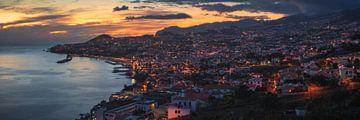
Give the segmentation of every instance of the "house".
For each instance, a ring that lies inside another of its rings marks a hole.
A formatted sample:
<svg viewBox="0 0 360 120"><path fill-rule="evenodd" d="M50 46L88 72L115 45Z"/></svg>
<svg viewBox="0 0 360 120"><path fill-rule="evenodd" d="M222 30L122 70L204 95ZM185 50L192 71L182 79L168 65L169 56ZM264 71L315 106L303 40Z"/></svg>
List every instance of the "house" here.
<svg viewBox="0 0 360 120"><path fill-rule="evenodd" d="M307 85L302 76L301 78L297 73L291 72L286 72L284 73L283 73L276 85L276 92L279 94L288 94L298 92L302 92L307 91L308 86Z"/></svg>
<svg viewBox="0 0 360 120"><path fill-rule="evenodd" d="M341 79L338 84L341 86L346 87L348 89L355 89L360 88L360 82L356 81L349 77L346 78L342 79Z"/></svg>
<svg viewBox="0 0 360 120"><path fill-rule="evenodd" d="M247 81L246 85L249 89L250 90L254 91L258 88L262 88L263 86L263 79L259 77L254 77L256 78L252 78Z"/></svg>
<svg viewBox="0 0 360 120"><path fill-rule="evenodd" d="M210 84L212 85L208 85L200 86L196 88L193 89L201 93L206 93L218 99L222 99L224 96L228 95L232 95L234 91L234 87L233 87L229 85L219 84Z"/></svg>
<svg viewBox="0 0 360 120"><path fill-rule="evenodd" d="M316 62L311 61L313 62L307 63L304 65L304 73L308 75L313 76L317 75L320 71L320 67L319 67L314 63Z"/></svg>
<svg viewBox="0 0 360 120"><path fill-rule="evenodd" d="M133 101L129 102L126 102L121 105L116 107L112 109L110 109L104 112L104 117L105 119L103 120L116 120L116 119L129 114L130 113L131 113L135 110L134 108L135 102Z"/></svg>
<svg viewBox="0 0 360 120"><path fill-rule="evenodd" d="M143 111L147 114L149 113L153 113L153 112L158 106L157 102L154 100L139 100L141 101L137 101L135 105L135 111Z"/></svg>
<svg viewBox="0 0 360 120"><path fill-rule="evenodd" d="M168 104L164 104L164 105L157 106L159 107L155 109L154 112L154 119L157 120L167 120L168 116L167 118L168 114L167 116L168 111L167 110L169 105ZM175 113L175 112L176 111L172 112Z"/></svg>
<svg viewBox="0 0 360 120"><path fill-rule="evenodd" d="M110 102L103 101L97 105L92 108L90 112L91 114L91 119L102 120L115 120L115 119L127 114L128 114L134 111L135 101L131 100L118 100L116 101L108 101Z"/></svg>
<svg viewBox="0 0 360 120"><path fill-rule="evenodd" d="M188 115L191 113L196 111L200 108L202 108L208 106L209 103L208 102L209 95L206 93L200 93L189 90L186 91L184 90L177 95L176 95L172 98L171 105L169 105L167 110L168 112L168 119L178 118L179 117Z"/></svg>
<svg viewBox="0 0 360 120"><path fill-rule="evenodd" d="M191 113L190 109L186 108L183 108L179 106L171 105L170 106L169 105L167 109L168 115L167 113L168 119L173 119L178 118L184 116L190 115Z"/></svg>
<svg viewBox="0 0 360 120"><path fill-rule="evenodd" d="M340 79L343 79L348 77L353 78L354 78L356 74L353 68L344 67L340 67L339 70L339 75Z"/></svg>
<svg viewBox="0 0 360 120"><path fill-rule="evenodd" d="M97 105L93 107L90 112L91 113L90 117L92 118L90 119L103 120L104 120L104 112L108 109L104 106L100 105Z"/></svg>
<svg viewBox="0 0 360 120"><path fill-rule="evenodd" d="M339 70L338 69L326 68L322 70L321 74L325 76L331 78L329 77L334 78L338 78L339 76Z"/></svg>

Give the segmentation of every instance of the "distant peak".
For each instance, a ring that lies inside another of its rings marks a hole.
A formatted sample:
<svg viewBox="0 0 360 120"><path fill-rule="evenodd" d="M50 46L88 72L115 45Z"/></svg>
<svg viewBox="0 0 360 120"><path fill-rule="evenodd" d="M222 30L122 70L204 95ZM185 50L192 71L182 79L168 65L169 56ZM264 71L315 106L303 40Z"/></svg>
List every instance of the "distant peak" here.
<svg viewBox="0 0 360 120"><path fill-rule="evenodd" d="M102 34L94 38L97 39L108 39L113 38L113 37L107 34Z"/></svg>
<svg viewBox="0 0 360 120"><path fill-rule="evenodd" d="M169 27L164 28L166 29L179 29L181 27L175 26L171 26Z"/></svg>

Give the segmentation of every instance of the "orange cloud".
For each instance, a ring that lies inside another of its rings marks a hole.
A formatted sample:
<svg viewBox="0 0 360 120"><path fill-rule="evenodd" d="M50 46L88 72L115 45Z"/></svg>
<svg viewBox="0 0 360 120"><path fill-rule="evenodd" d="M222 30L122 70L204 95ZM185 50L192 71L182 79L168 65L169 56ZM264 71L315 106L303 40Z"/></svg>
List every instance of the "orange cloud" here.
<svg viewBox="0 0 360 120"><path fill-rule="evenodd" d="M52 31L48 33L51 34L55 34L53 35L60 34L65 34L69 32L64 30L60 30L58 31Z"/></svg>

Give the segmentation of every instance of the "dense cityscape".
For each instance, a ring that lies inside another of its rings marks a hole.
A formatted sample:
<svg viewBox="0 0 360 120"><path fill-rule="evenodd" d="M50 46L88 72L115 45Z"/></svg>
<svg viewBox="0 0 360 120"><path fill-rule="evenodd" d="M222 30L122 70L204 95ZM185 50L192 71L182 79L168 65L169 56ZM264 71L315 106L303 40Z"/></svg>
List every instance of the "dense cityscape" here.
<svg viewBox="0 0 360 120"><path fill-rule="evenodd" d="M359 120L360 114L360 0L0 0L0 120Z"/></svg>
<svg viewBox="0 0 360 120"><path fill-rule="evenodd" d="M243 26L231 26L226 28L185 32L174 32L167 28L158 32L154 35L146 35L135 37L114 37L104 34L84 43L59 45L50 48L49 52L66 54L83 57L100 58L108 60L113 64L120 64L129 69L126 74L134 80L134 84L125 86L123 90L112 94L108 100L101 101L85 114L81 114L80 120L123 120L154 119L158 120L171 119L199 119L214 120L219 119L236 120L263 119L267 120L290 119L344 119L351 120L360 118L360 94L359 90L360 84L360 42L360 9L339 11L323 15L308 15L302 14L285 17L277 20L267 21L242 20L237 22L250 21L251 25ZM187 28L176 28L180 31Z"/></svg>

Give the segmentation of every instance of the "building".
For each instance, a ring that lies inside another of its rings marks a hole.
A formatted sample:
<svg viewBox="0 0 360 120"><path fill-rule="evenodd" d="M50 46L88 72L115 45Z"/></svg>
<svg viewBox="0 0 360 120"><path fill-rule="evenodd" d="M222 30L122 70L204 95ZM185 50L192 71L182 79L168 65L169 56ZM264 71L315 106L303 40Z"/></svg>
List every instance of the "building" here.
<svg viewBox="0 0 360 120"><path fill-rule="evenodd" d="M234 87L233 87L229 85L224 85L214 84L210 85L207 85L201 86L197 88L194 89L202 93L206 93L218 99L220 99L224 98L224 96L228 95L232 95L234 92Z"/></svg>
<svg viewBox="0 0 360 120"><path fill-rule="evenodd" d="M172 119L182 117L182 116L186 116L191 114L191 110L188 108L183 108L179 106L171 105L170 106L169 105L167 109L168 113L168 119Z"/></svg>
<svg viewBox="0 0 360 120"><path fill-rule="evenodd" d="M154 100L141 100L137 102L136 102L135 106L135 110L138 111L143 111L147 114L149 113L153 113L153 112L158 106L157 102Z"/></svg>
<svg viewBox="0 0 360 120"><path fill-rule="evenodd" d="M108 110L104 112L104 117L105 119L103 120L117 120L119 118L123 117L123 116L133 112L135 109L135 102L130 102L125 104L124 104L115 108Z"/></svg>
<svg viewBox="0 0 360 120"><path fill-rule="evenodd" d="M169 105L167 104L163 105L158 106L158 108L154 110L154 119L157 120L167 120L168 116L167 113L169 112L167 110Z"/></svg>
<svg viewBox="0 0 360 120"><path fill-rule="evenodd" d="M262 88L263 86L263 82L262 78L256 77L257 78L253 78L249 79L247 83L246 84L246 85L249 89L250 90L254 91L258 88Z"/></svg>
<svg viewBox="0 0 360 120"><path fill-rule="evenodd" d="M172 100L171 104L168 108L168 119L178 118L179 117L188 115L191 113L196 111L200 108L202 108L208 106L208 101L209 95L206 93L200 93L189 90L187 91L183 91L173 97Z"/></svg>
<svg viewBox="0 0 360 120"><path fill-rule="evenodd" d="M91 120L114 120L120 116L126 114L133 112L135 109L135 101L131 100L119 100L117 101L111 101L109 102L103 101L97 105L96 105L91 109L90 114L91 112L90 118L91 116Z"/></svg>

